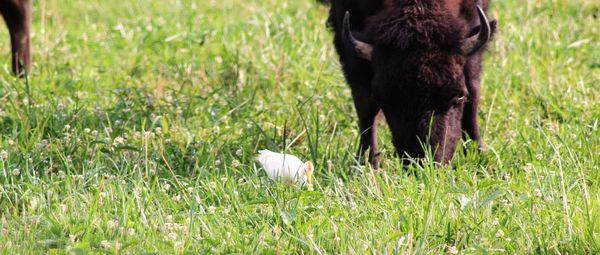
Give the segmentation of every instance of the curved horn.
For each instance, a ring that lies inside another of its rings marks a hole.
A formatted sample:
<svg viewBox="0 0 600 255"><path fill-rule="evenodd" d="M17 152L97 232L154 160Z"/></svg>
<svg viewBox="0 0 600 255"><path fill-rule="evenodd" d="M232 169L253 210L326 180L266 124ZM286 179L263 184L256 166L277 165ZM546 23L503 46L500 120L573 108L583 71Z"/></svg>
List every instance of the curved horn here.
<svg viewBox="0 0 600 255"><path fill-rule="evenodd" d="M470 55L480 50L489 40L491 36L491 31L490 24L484 12L481 7L477 4L477 11L480 21L480 28L478 33L466 39L461 48L461 53L464 55Z"/></svg>
<svg viewBox="0 0 600 255"><path fill-rule="evenodd" d="M372 45L358 40L354 37L350 28L350 15L348 11L346 11L343 21L342 39L345 46L350 48L354 50L358 56L367 60L371 61L373 47Z"/></svg>

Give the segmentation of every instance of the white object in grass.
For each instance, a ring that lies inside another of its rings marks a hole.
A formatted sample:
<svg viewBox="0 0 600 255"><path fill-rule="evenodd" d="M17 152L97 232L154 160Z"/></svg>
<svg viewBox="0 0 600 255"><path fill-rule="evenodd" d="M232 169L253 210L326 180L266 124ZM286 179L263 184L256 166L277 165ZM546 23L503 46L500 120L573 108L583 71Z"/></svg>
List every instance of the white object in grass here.
<svg viewBox="0 0 600 255"><path fill-rule="evenodd" d="M313 164L309 161L303 163L298 157L292 155L273 152L265 149L266 150L260 150L255 160L260 163L263 167L270 179L283 182L289 184L294 184L300 186L307 184L312 185Z"/></svg>

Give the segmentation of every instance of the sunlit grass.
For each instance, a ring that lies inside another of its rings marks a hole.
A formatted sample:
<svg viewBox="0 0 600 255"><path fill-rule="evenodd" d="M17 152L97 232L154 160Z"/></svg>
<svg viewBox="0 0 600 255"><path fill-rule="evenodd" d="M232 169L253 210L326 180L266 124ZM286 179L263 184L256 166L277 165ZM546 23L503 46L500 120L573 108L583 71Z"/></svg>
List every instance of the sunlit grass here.
<svg viewBox="0 0 600 255"><path fill-rule="evenodd" d="M0 76L0 253L15 253L220 253L347 254L526 253L586 254L600 252L600 103L600 4L593 0L495 1L491 14L500 21L500 30L486 58L480 121L488 150L479 156L466 140L467 153L457 153L451 166L440 166L427 162L401 168L385 125L380 126L383 166L380 172L358 167L354 158L359 134L349 89L342 78L325 21L328 8L313 1L245 1L235 0L97 1L51 0L34 2L33 31L34 73L29 80L16 80L9 74L8 33L0 29L0 53L5 55ZM312 190L295 188L271 182L255 164L253 156L262 148L289 152L316 163L316 183Z"/></svg>

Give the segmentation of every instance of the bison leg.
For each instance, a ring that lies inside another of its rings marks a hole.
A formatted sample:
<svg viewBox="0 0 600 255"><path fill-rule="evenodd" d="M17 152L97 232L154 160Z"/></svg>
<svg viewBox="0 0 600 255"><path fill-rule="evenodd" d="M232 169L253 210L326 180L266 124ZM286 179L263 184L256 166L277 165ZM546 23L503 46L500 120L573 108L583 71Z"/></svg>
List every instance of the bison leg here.
<svg viewBox="0 0 600 255"><path fill-rule="evenodd" d="M465 73L466 83L469 94L469 99L466 103L464 108L462 122L462 126L469 138L478 143L479 150L485 146L481 140L478 121L478 110L480 91L480 75L482 68L482 53L475 55L469 59L465 67ZM463 138L468 139L465 135Z"/></svg>
<svg viewBox="0 0 600 255"><path fill-rule="evenodd" d="M30 72L31 68L30 43L29 34L31 19L31 0L0 0L0 12L3 16L9 30L12 49L12 70L17 76L21 77Z"/></svg>
<svg viewBox="0 0 600 255"><path fill-rule="evenodd" d="M368 153L369 161L373 167L378 168L379 166L379 152L377 142L377 126L376 119L380 109L372 98L369 90L363 87L352 87L352 93L356 110L358 115L360 135L360 144L358 154L357 156L359 160Z"/></svg>
<svg viewBox="0 0 600 255"><path fill-rule="evenodd" d="M351 87L353 99L359 121L360 143L357 158L360 163L365 155L368 155L370 164L375 168L379 168L379 152L377 142L376 118L381 109L373 99L371 92L371 81L373 78L373 73L370 62L356 55L355 49L348 49L345 45L339 30L334 39L334 43L337 51L340 56L340 61L346 80Z"/></svg>

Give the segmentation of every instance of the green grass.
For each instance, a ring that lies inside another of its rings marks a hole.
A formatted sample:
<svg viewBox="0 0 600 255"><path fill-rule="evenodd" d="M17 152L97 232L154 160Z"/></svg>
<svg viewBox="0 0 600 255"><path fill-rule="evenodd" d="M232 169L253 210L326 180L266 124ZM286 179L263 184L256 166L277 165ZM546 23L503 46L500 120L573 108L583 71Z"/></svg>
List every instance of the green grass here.
<svg viewBox="0 0 600 255"><path fill-rule="evenodd" d="M480 155L458 153L450 166L437 166L431 162L402 169L394 154L388 130L379 133L383 151L382 170L375 172L358 167L352 158L357 146L358 130L349 90L340 73L330 34L324 25L328 8L311 1L206 0L120 1L34 0L33 36L34 72L28 82L14 79L9 72L8 35L4 28L0 32L0 51L3 55L0 75L0 253L76 253L163 253L400 254L436 254L455 251L467 254L587 254L600 252L600 2L592 0L496 1L490 15L500 20L500 30L486 59L480 114L482 133L490 150ZM271 182L252 159L261 148L284 150L316 163L316 184L312 190L294 188Z"/></svg>

